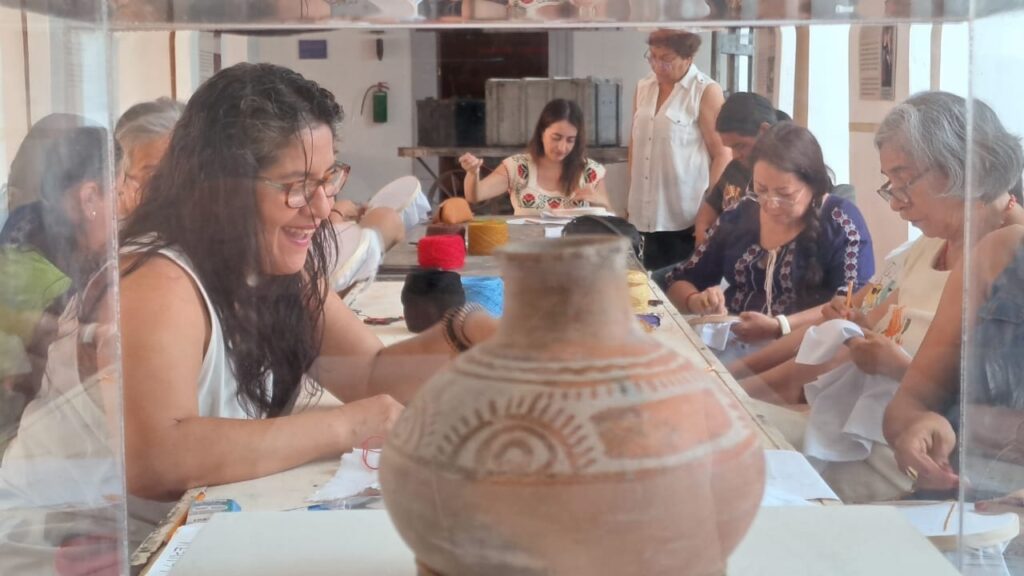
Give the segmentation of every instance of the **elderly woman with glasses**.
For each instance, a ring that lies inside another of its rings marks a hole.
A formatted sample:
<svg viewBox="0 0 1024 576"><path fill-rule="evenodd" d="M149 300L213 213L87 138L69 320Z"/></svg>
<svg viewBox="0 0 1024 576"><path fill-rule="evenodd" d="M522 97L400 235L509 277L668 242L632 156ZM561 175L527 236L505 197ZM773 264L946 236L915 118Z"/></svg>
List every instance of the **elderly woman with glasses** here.
<svg viewBox="0 0 1024 576"><path fill-rule="evenodd" d="M630 184L627 203L627 218L644 237L644 266L651 270L658 270L685 260L693 252L695 241L695 223L705 190L718 181L731 159L731 151L724 145L714 126L725 99L721 87L699 70L693 61L701 43L700 37L689 32L674 30L658 30L650 34L644 57L653 72L639 82L634 100L633 122L629 151Z"/></svg>
<svg viewBox="0 0 1024 576"><path fill-rule="evenodd" d="M839 288L864 285L873 272L873 256L870 235L858 209L846 200L830 194L833 184L818 142L808 130L790 122L781 122L768 129L758 140L751 154L754 198L744 198L735 209L725 212L708 234L708 238L688 261L677 266L668 274L668 297L681 312L692 314L740 314L740 320L731 330L740 341L754 342L782 336L821 317L820 306L828 302ZM720 286L723 279L730 285L724 291Z"/></svg>
<svg viewBox="0 0 1024 576"><path fill-rule="evenodd" d="M1024 222L1024 210L1011 192L1020 195L1021 152L1016 137L1006 132L995 113L981 101L975 101L975 151L990 170L979 171L977 185L966 186L967 126L967 106L963 98L945 92L922 92L897 105L881 123L875 141L885 182L877 192L901 218L921 230L922 236L903 245L888 255L881 270L868 284L848 298L845 294L835 297L823 310L819 322L839 318L854 320L866 331L865 337L848 340L850 354L837 359L836 363L852 360L865 372L901 379L929 328L950 270L961 260L965 241L965 199L971 199L974 231L978 236L1005 225ZM787 403L802 402L803 386L836 364L820 367L798 366L793 359L806 329L798 329L792 334L728 366L734 375L748 377L743 383L750 389L757 388L771 400ZM899 326L893 326L893 306L899 306ZM899 339L882 335L886 330L899 332Z"/></svg>
<svg viewBox="0 0 1024 576"><path fill-rule="evenodd" d="M349 167L336 161L336 144L342 112L331 93L292 70L268 64L239 64L217 73L194 93L140 204L122 232L125 249L120 286L127 488L134 496L171 501L191 487L229 483L275 473L319 458L334 457L386 435L419 384L456 353L489 336L495 321L474 308L455 308L440 324L418 336L387 348L327 285L337 246L329 218L334 199L345 183ZM325 389L346 403L340 406L291 414L292 407L304 391L319 394Z"/></svg>
<svg viewBox="0 0 1024 576"><path fill-rule="evenodd" d="M117 168L118 214L119 219L127 218L138 204L150 177L165 153L170 140L170 136L184 108L183 103L164 97L156 100L138 103L130 107L119 119L116 125L114 134L117 154Z"/></svg>

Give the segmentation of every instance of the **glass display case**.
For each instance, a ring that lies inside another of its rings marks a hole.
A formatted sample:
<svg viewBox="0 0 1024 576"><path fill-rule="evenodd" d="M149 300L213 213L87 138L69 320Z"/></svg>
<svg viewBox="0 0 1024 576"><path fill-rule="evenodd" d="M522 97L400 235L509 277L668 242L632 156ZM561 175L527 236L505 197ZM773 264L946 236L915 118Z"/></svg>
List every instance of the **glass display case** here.
<svg viewBox="0 0 1024 576"><path fill-rule="evenodd" d="M481 529L479 541L456 546L474 560L501 549L490 573L594 573L580 564L544 563L560 546L584 556L587 526L621 540L614 505L624 502L654 515L640 496L660 457L652 437L678 447L694 419L708 435L719 417L754 431L765 449L805 452L815 472L848 507L892 501L962 574L1024 574L1017 518L995 513L1024 513L1022 356L1024 309L1024 201L1019 33L1024 20L1022 0L0 0L0 182L0 371L0 574L168 573L154 567L201 488L217 507L280 511L303 508L349 449L364 466L401 411L372 393L384 390L408 405L384 453L427 444L426 402L407 404L420 383L477 335L471 311L453 312L412 340L402 280L424 262L408 240L421 240L424 214L449 199L494 197L471 208L492 223L556 209L591 209L574 195L595 193L651 249L673 202L653 208L634 199L649 175L704 158L683 217L692 228L709 185L744 148L715 117L732 95L752 92L812 134L834 184L847 184L807 203L821 210L813 245L838 259L836 282L801 312L784 306L794 285L780 280L775 310L764 277L787 265L785 247L804 238L801 224L769 251L770 238L756 234L750 272L768 292L765 310L722 304L724 333L751 310L769 324L756 349L788 349L784 361L713 353L712 330L692 318L691 293L678 291L685 267L656 266L640 307L661 326L652 333L686 359L663 378L712 378L725 408L664 405L620 422L600 391L564 422L536 424L528 397L511 417L524 429L490 429L498 400L451 427L447 466L468 478L526 473L552 481L528 500L564 508L559 522L537 518L535 528L560 527L519 566L517 534ZM719 491L744 499L765 476L740 456L740 433L724 433L700 446L733 442L729 458L699 468L705 483L657 493L717 529L721 541L647 527L636 558L673 558L680 538L724 562L750 526ZM534 202L530 190L562 186L528 147L546 151L538 118L555 97L579 104L568 150L587 149L580 185ZM720 87L721 98L706 110L699 93L650 132L634 121L649 103L652 122L675 92L648 97L657 74L683 62L686 82ZM795 363L801 334L837 314L860 325L826 369ZM797 179L768 187L749 166L736 205L797 207L810 178L800 167L781 171ZM589 516L569 503L611 476L581 471L591 442L604 457L631 462L620 488ZM502 493L451 487L444 468L429 475L436 506L493 508L522 530ZM409 184L423 195L398 206L398 224L362 222L373 238L344 236L329 217L358 220ZM347 245L382 253L368 278L331 291L324 286L353 271L335 263ZM422 537L432 524L400 518L395 503L389 509L425 574L443 564ZM603 295L609 269L546 263L549 278L569 277ZM526 329L512 302L531 282L508 268L503 325ZM699 40L690 59L650 41L664 29L690 32ZM506 359L474 369L524 382L535 369ZM571 348L570 319L534 303L554 325L542 333ZM894 528L864 553L881 567L904 536ZM750 229L725 227L726 217L685 262ZM586 310L590 337L616 342L599 305ZM928 548L893 565L904 573L934 573ZM350 430L323 415L366 416L370 400L381 423ZM748 573L764 549L743 543L729 573ZM521 179L527 192L490 191L480 173ZM294 210L316 212L321 192L336 203L307 231ZM534 235L512 226L508 236L529 241L501 258L524 263ZM732 299L746 277L720 273L712 283ZM367 330L393 349L331 334ZM341 323L290 320L307 307ZM199 374L201 383L175 392L181 369ZM782 467L769 461L767 507ZM334 388L314 381L352 378L368 383ZM585 411L596 441L572 427ZM164 201L146 193L194 184ZM284 394L258 384L267 380L293 382ZM173 230L185 235L169 246L152 241ZM907 508L942 510L937 524ZM143 365L128 355L163 355L161 362ZM263 199L283 192L288 213ZM218 376L232 380L234 390L214 392ZM849 404L830 413L813 404L832 401ZM289 160L302 164L297 177L281 168ZM333 141L327 160L310 150ZM471 225L467 276L476 256ZM152 259L181 267L152 272ZM572 257L594 257L567 241ZM282 555L300 573L304 559ZM282 68L239 68L248 61ZM759 122L753 140L773 129ZM235 273L236 284L212 282Z"/></svg>
<svg viewBox="0 0 1024 576"><path fill-rule="evenodd" d="M5 6L0 9L3 77L12 82L3 88L4 177L3 278L3 377L0 430L4 451L0 493L4 573L48 573L89 562L127 573L125 534L126 529L119 354L116 330L116 191L113 186L114 152L110 135L110 43L105 8L96 4L77 5L73 18L56 18Z"/></svg>

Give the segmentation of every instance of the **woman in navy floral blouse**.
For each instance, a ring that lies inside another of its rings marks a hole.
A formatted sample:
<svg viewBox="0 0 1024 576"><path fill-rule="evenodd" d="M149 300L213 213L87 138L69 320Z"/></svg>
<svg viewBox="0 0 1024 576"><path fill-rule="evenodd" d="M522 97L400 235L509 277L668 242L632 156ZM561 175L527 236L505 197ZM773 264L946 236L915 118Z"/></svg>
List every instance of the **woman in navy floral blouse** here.
<svg viewBox="0 0 1024 576"><path fill-rule="evenodd" d="M606 207L610 205L603 181L605 170L602 165L586 157L585 143L586 137L582 111L574 101L556 99L549 102L542 111L526 153L517 154L507 158L487 177L480 181L481 160L468 152L458 159L466 174L464 185L465 198L470 202L479 202L508 193L517 215L533 215L542 210L588 207L592 205Z"/></svg>
<svg viewBox="0 0 1024 576"><path fill-rule="evenodd" d="M870 236L862 215L852 203L831 194L833 183L816 138L806 129L787 121L771 127L759 140L752 153L754 197L744 199L734 210L724 213L705 241L689 260L677 266L668 276L669 298L681 312L695 314L739 314L740 320L731 330L740 341L751 342L777 337L820 317L819 307L840 291L863 286L874 273L874 260ZM729 283L724 291L720 286L723 278Z"/></svg>

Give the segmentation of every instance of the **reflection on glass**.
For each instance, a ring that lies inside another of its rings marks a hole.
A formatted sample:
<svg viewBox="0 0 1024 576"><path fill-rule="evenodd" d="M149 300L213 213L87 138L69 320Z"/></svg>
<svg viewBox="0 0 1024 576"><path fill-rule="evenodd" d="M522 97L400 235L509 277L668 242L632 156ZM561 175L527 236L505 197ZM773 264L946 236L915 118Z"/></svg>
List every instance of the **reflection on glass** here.
<svg viewBox="0 0 1024 576"><path fill-rule="evenodd" d="M73 115L52 115L38 122L26 137L12 167L14 209L0 234L0 265L3 281L3 333L8 361L21 350L20 361L4 363L4 429L9 440L0 467L0 572L42 574L117 573L121 567L122 474L119 462L120 433L116 359L110 288L114 280L109 262L114 195L108 185L108 132Z"/></svg>

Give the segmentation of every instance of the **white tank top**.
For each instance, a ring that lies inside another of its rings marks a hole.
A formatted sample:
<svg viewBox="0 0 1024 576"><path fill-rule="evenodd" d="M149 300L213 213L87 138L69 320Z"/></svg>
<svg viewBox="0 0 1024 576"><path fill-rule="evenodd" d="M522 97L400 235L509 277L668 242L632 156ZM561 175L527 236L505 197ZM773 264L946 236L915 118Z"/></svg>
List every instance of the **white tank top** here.
<svg viewBox="0 0 1024 576"><path fill-rule="evenodd" d="M203 417L246 419L250 418L238 398L238 383L227 356L226 346L219 316L213 306L188 257L177 248L164 248L158 252L173 261L188 273L202 295L211 323L209 344L204 354L202 367L198 377L197 388L198 414Z"/></svg>

